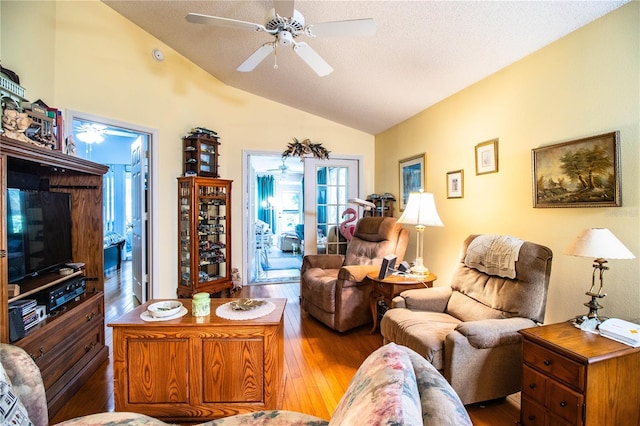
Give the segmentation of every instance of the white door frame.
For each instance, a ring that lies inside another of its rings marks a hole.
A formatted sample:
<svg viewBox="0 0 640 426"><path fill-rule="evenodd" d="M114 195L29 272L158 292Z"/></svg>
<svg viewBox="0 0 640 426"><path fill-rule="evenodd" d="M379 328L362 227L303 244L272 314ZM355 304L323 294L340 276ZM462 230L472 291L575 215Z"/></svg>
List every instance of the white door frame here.
<svg viewBox="0 0 640 426"><path fill-rule="evenodd" d="M250 150L242 150L242 175L244 179L242 187L242 233L243 237L242 252L242 281L243 285L247 285L248 281L247 271L251 264L250 262L253 251L249 251L250 242L253 241L251 233L253 232L252 226L255 220L251 215L250 207L252 190L255 190L255 185L256 173L251 169L250 160L250 156L254 156L265 155L269 156L280 155L280 151ZM337 155L331 157L331 160L357 160L358 164L357 185L359 197L366 198L361 195L363 188L363 156L357 155ZM307 161L311 158L305 158L304 164L307 168ZM305 211L305 224L308 217ZM315 213L313 218L315 224Z"/></svg>
<svg viewBox="0 0 640 426"><path fill-rule="evenodd" d="M111 126L120 127L131 131L148 135L148 151L147 156L149 164L148 171L148 177L149 217L147 218L149 225L149 232L147 236L148 241L147 246L147 255L149 259L149 269L147 272L147 277L150 284L147 298L152 299L160 293L158 280L153 277L159 277L159 270L158 251L154 249L156 246L155 242L159 241L158 208L158 201L155 195L155 189L158 184L158 159L159 133L158 129L142 126L88 113L67 109L65 113L65 135L73 135L73 120L76 119L96 122Z"/></svg>

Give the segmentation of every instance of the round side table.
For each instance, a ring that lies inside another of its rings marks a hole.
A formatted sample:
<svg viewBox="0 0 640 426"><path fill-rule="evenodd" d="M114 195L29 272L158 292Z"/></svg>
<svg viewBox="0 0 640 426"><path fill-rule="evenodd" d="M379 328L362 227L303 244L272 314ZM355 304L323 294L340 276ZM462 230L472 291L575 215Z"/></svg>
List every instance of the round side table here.
<svg viewBox="0 0 640 426"><path fill-rule="evenodd" d="M371 272L366 275L371 284L370 303L370 307L373 318L373 326L370 333L374 333L378 326L377 303L382 299L389 307L391 304L391 300L396 296L406 290L424 288L431 288L434 282L437 278L436 274L430 273L420 281L416 278L400 275L391 275L379 280L377 272Z"/></svg>

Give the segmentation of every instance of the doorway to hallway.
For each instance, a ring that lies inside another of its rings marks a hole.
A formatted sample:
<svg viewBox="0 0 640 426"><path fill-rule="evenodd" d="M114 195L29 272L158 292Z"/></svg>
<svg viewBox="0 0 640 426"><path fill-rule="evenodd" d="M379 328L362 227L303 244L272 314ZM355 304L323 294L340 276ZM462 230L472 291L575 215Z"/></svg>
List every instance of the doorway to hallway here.
<svg viewBox="0 0 640 426"><path fill-rule="evenodd" d="M105 251L108 243L124 241L116 253L105 253L105 267L111 267L111 257L116 256L116 263L131 261L131 277L126 277L124 281L133 282L131 292L139 302L144 302L153 296L156 289L150 287L152 272L156 264L153 251L154 209L153 188L155 180L153 148L157 141L157 130L77 111L67 110L66 134L71 135L66 147L67 153L95 162L110 166L104 179L103 204L103 227L105 235Z"/></svg>

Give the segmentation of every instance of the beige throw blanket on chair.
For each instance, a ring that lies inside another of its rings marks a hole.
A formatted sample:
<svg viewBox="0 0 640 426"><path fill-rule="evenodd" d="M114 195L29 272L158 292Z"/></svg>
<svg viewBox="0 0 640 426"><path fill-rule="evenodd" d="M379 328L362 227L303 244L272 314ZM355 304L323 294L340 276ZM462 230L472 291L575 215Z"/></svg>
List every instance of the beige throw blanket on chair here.
<svg viewBox="0 0 640 426"><path fill-rule="evenodd" d="M465 265L490 275L495 275L512 279L516 277L515 263L518 259L520 249L524 241L512 236L486 235L480 235L473 240L469 245L465 259Z"/></svg>

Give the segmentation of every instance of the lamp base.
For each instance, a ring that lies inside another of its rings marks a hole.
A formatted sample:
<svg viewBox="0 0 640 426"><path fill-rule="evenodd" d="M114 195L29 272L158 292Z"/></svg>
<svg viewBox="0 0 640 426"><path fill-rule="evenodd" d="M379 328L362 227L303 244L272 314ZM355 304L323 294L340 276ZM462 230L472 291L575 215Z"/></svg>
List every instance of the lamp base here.
<svg viewBox="0 0 640 426"><path fill-rule="evenodd" d="M424 266L422 258L416 258L415 262L414 260L414 264L410 269L412 274L419 277L426 277L430 272L428 268Z"/></svg>
<svg viewBox="0 0 640 426"><path fill-rule="evenodd" d="M588 321L592 324L595 324L596 329L603 321L608 320L608 317L598 316L598 309L602 309L604 307L598 303L598 298L602 298L606 296L606 294L598 294L590 292L584 293L592 298L589 302L584 303L584 307L585 306L589 308L589 313L585 316L577 316L575 319L575 323L579 325L583 323Z"/></svg>

